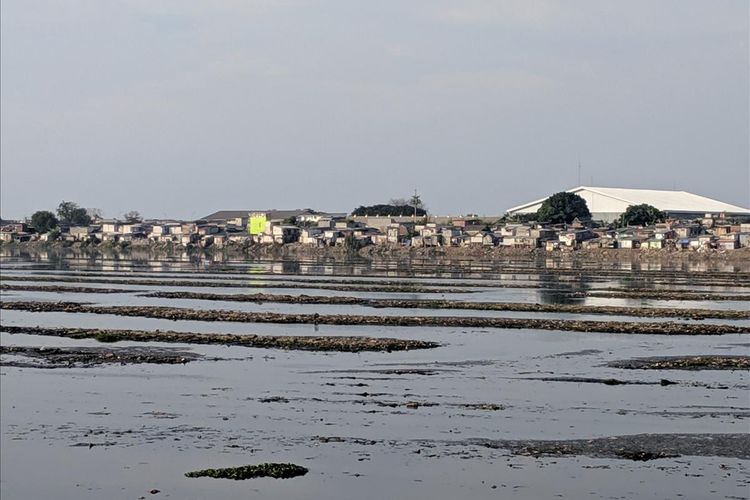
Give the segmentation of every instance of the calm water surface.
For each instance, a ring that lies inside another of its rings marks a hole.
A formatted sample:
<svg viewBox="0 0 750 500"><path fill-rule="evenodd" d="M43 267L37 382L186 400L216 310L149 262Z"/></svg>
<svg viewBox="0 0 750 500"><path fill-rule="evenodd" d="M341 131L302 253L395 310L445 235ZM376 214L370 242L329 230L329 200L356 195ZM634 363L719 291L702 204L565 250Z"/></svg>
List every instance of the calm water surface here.
<svg viewBox="0 0 750 500"><path fill-rule="evenodd" d="M607 361L657 355L750 354L748 336L654 336L523 330L219 323L83 314L1 311L2 325L111 328L281 335L358 335L433 340L442 344L438 349L390 353L325 353L153 343L149 346L177 347L213 357L183 365L136 365L57 369L2 367L0 371L0 486L3 500L34 498L383 498L747 498L750 461L733 458L687 456L643 462L575 456L533 458L464 443L468 439L580 439L647 433L747 433L750 414L750 378L747 371L650 371L609 369ZM80 275L98 273L145 273L163 281L255 275L306 279L360 277L373 280L444 281L451 286L491 279L497 282L549 283L558 277L546 275L547 263L507 263L507 269L480 266L468 273L429 263L372 263L148 261L4 257L2 276ZM94 294L4 291L1 300L62 300L100 304L159 305L205 309L333 314L457 315L640 321L640 318L500 312L375 309L365 307L243 303L145 298L132 293ZM185 478L183 473L197 469L251 464L263 462L294 462L310 469L307 476L290 480L261 479L242 481ZM181 288L174 286L57 283L68 286L114 287L132 290L177 290L234 293L316 294L370 297L439 298L430 294L285 289ZM475 301L563 301L544 289L486 288L463 294L445 294L445 298ZM660 288L750 294L750 287L710 285L710 269L674 269L674 283L659 283ZM740 309L748 303L712 301L684 302L586 298L576 304ZM95 341L0 333L2 346L102 346ZM575 290L630 286L626 279L595 270L560 285ZM611 385L527 380L543 376L609 378L646 382L675 381L677 385ZM477 409L476 404L495 404L497 410ZM429 371L391 373L394 368Z"/></svg>

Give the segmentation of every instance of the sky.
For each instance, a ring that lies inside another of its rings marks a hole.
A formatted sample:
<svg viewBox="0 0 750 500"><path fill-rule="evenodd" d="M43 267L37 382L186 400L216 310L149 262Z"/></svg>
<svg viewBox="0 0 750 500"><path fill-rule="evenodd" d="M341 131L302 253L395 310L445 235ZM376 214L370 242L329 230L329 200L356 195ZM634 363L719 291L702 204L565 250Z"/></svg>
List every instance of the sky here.
<svg viewBox="0 0 750 500"><path fill-rule="evenodd" d="M282 0L3 0L0 7L0 217L21 218L69 199L113 218L133 209L148 217L197 218L220 209L310 208L338 212L409 196L416 188L432 214L502 214L507 208L576 186L582 185L684 190L746 207L750 206L749 2L745 0L459 0L298 1Z"/></svg>

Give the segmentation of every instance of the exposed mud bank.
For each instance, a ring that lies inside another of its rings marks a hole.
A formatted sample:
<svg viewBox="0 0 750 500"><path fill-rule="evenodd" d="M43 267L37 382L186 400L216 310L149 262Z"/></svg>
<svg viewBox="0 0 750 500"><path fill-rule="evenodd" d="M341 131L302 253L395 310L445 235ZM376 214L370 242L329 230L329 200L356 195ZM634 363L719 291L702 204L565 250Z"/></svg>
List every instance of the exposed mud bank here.
<svg viewBox="0 0 750 500"><path fill-rule="evenodd" d="M750 370L750 356L736 355L702 355L700 356L677 356L659 357L639 358L627 360L618 360L607 363L609 367L628 369L653 370Z"/></svg>
<svg viewBox="0 0 750 500"><path fill-rule="evenodd" d="M379 279L376 275L369 279L348 279L335 276L329 276L325 279L315 278L300 278L295 275L288 275L274 276L249 274L242 276L231 275L223 276L221 272L213 271L209 274L200 272L180 271L167 271L165 276L160 276L161 272L152 272L148 273L138 272L127 273L119 272L77 272L73 274L50 274L46 272L33 272L26 275L37 279L46 278L46 281L56 281L58 277L64 278L69 277L79 279L123 279L143 278L148 279L161 278L167 280L179 280L186 276L203 281L244 282L255 281L255 282L316 284L337 285L356 285L401 287L406 286L433 287L478 288L538 288L550 285L536 280L517 279L518 283L498 283L494 280L483 280L487 283L469 282L457 282L451 278L444 278L430 281L422 278L418 281L403 279L396 280L390 279ZM18 275L9 275L14 278ZM3 275L2 280L7 279Z"/></svg>
<svg viewBox="0 0 750 500"><path fill-rule="evenodd" d="M455 447L481 447L506 450L515 455L539 457L550 456L585 456L599 458L642 461L683 456L725 457L729 458L750 459L750 434L647 434L625 435L587 439L565 440L499 440L480 438L475 438L453 441L441 441L419 440L401 442L363 439L354 437L324 436L315 436L314 440L321 443L343 443L370 446L380 444L391 446L427 447L434 448L438 446Z"/></svg>
<svg viewBox="0 0 750 500"><path fill-rule="evenodd" d="M247 281L343 285L449 287L472 288L553 288L568 284L575 284L583 280L587 283L605 282L618 279L627 283L630 289L644 288L649 289L655 285L694 285L724 287L750 287L750 274L737 273L725 278L719 278L715 274L677 273L662 274L654 271L648 272L605 269L558 269L502 267L498 269L473 270L470 265L447 271L441 268L439 272L396 279L375 274L355 277L345 274L330 275L309 273L300 273L244 274L233 271L213 269L209 272L177 270L158 272L79 271L63 274L50 274L47 270L30 272L27 276L55 281L58 277L121 279L139 278L152 279L158 278L179 280L188 277L205 281L248 282ZM473 280L471 282L456 282L461 278ZM653 276L648 273L658 274Z"/></svg>
<svg viewBox="0 0 750 500"><path fill-rule="evenodd" d="M353 352L380 351L399 351L434 348L439 346L439 343L416 340L407 340L388 338L334 336L279 336L211 334L185 332L101 329L28 327L0 325L0 331L12 334L23 334L81 339L95 339L102 342L134 341L143 342L160 342L190 344L209 344L292 350Z"/></svg>
<svg viewBox="0 0 750 500"><path fill-rule="evenodd" d="M19 276L2 277L2 281L82 283L110 284L194 288L198 287L203 288L288 289L309 289L356 292L424 293L429 294L462 294L478 292L479 286L460 284L451 285L434 283L430 286L394 285L387 286L373 285L347 285L341 286L332 284L310 285L298 282L290 283L286 285L278 283L263 284L259 283L223 283L212 281L153 280L147 279L134 280L128 279L90 279L78 277L53 277L47 278ZM519 283L517 284L492 284L483 288L527 289L551 291L555 291L572 298L596 297L601 298L626 298L668 300L715 301L750 301L750 294L726 294L710 292L697 292L674 290L662 290L613 287L599 288L586 291L573 291L558 284L535 284ZM12 285L2 284L0 289L15 290L85 293L131 293L137 290L124 289L85 287L78 288L53 285Z"/></svg>
<svg viewBox="0 0 750 500"><path fill-rule="evenodd" d="M267 477L282 479L291 478L304 475L308 472L307 468L295 464L287 463L263 463L265 464L216 469L208 469L190 472L186 473L185 476L191 478L205 477L238 480L242 480L254 478Z"/></svg>
<svg viewBox="0 0 750 500"><path fill-rule="evenodd" d="M108 364L184 364L202 358L202 355L188 351L166 348L144 347L115 347L111 348L95 347L38 347L16 346L0 346L0 355L5 355L0 360L0 366L44 368L85 368Z"/></svg>
<svg viewBox="0 0 750 500"><path fill-rule="evenodd" d="M488 328L550 330L631 334L688 335L750 334L750 326L721 325L717 324L691 324L668 322L638 322L536 319L469 317L338 315L261 313L220 310L197 310L181 308L146 306L100 306L69 302L13 302L3 301L0 305L1 309L37 312L57 312L103 314L134 317L142 317L175 320L206 321L218 321L252 323L305 324L427 327Z"/></svg>
<svg viewBox="0 0 750 500"><path fill-rule="evenodd" d="M501 303L497 302L473 302L449 300L374 299L340 296L279 295L271 294L219 294L176 291L178 292L153 292L141 294L142 297L259 303L323 304L328 305L358 305L376 308L393 308L448 309L471 310L558 313L592 314L646 317L665 317L695 319L717 318L722 319L750 319L750 311L695 309L652 308L608 306L592 306L564 304Z"/></svg>
<svg viewBox="0 0 750 500"><path fill-rule="evenodd" d="M16 285L0 284L0 291L22 291L45 292L68 293L103 294L134 293L140 290L126 289L88 287L68 286L46 285Z"/></svg>
<svg viewBox="0 0 750 500"><path fill-rule="evenodd" d="M641 461L682 456L717 456L744 459L750 459L750 434L639 434L601 438L559 441L553 440L486 440L482 439L468 440L463 443L495 448L509 449L513 454L538 457L549 456L582 455L601 458L615 458Z"/></svg>
<svg viewBox="0 0 750 500"><path fill-rule="evenodd" d="M314 289L338 291L402 292L407 293L470 293L474 291L454 286L453 288L447 287L424 287L415 285L381 286L376 284L367 286L363 285L308 284L298 282L285 284L281 283L245 283L202 281L158 280L148 279L95 279L66 276L43 277L35 276L3 276L0 281L46 282L79 283L114 284L188 287L241 288L255 288Z"/></svg>
<svg viewBox="0 0 750 500"><path fill-rule="evenodd" d="M750 294L726 294L664 290L624 290L602 289L585 292L570 292L569 295L573 297L621 298L631 298L661 300L698 301L750 301Z"/></svg>

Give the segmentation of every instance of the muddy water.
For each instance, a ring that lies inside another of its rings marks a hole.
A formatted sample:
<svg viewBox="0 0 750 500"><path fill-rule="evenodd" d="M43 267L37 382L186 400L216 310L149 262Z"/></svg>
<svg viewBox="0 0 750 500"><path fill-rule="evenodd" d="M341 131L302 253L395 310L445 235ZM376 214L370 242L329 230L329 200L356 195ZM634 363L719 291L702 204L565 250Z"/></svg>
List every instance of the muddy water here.
<svg viewBox="0 0 750 500"><path fill-rule="evenodd" d="M704 451L696 444L694 453L642 462L584 450L569 455L536 457L514 454L513 449L482 446L483 441L569 440L645 434L747 434L750 417L750 374L746 371L625 370L606 366L611 361L652 356L749 355L748 335L698 336L659 336L523 330L221 323L62 313L41 313L1 310L2 325L170 330L189 332L282 335L351 335L429 340L441 343L437 349L404 352L348 353L287 351L221 346L149 343L153 347L174 347L204 356L184 365L141 364L49 369L0 367L0 484L3 499L30 498L303 498L747 498L750 460L731 449ZM334 279L352 275L371 280L431 280L440 275L451 287L483 277L424 265L352 263L235 262L195 266L195 262L94 261L5 258L1 272L20 276L120 272L147 273L160 280L191 280L252 272L297 279L329 273ZM63 300L108 305L148 305L288 313L458 315L460 311L378 310L356 306L233 303L146 298L131 294L85 294L15 291L2 293L3 301ZM287 461L309 468L307 476L288 480L262 479L235 481L184 477L185 471ZM460 300L545 302L547 290L489 288L457 296ZM433 298L431 294L344 292L323 290L206 288L207 293L296 293L374 297ZM677 302L587 298L586 304L740 309L748 303L709 301ZM0 333L1 345L102 347L97 341ZM699 286L716 293L747 293L748 288L711 285L711 272L674 270L674 287L689 288L692 274ZM639 321L639 318L470 311L472 316ZM622 278L594 268L591 287L623 287ZM115 285L79 283L83 286L124 287L148 291L175 290L179 287ZM639 382L625 385L562 381L566 378ZM541 278L528 271L528 262L517 279ZM139 342L121 342L107 347L145 347ZM512 281L517 273L504 272L503 280ZM745 321L709 321L747 325Z"/></svg>

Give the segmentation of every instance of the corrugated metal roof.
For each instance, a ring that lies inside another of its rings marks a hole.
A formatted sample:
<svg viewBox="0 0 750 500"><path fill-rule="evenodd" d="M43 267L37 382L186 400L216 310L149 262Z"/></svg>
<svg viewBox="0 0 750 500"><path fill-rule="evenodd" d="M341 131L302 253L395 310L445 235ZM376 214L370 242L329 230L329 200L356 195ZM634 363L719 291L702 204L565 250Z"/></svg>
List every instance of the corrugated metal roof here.
<svg viewBox="0 0 750 500"><path fill-rule="evenodd" d="M684 191L596 187L580 186L567 191L578 194L596 194L627 205L649 204L663 211L672 212L719 213L723 212L735 214L750 214L748 209ZM531 207L543 203L547 198L543 198L508 209L508 212L525 212Z"/></svg>

